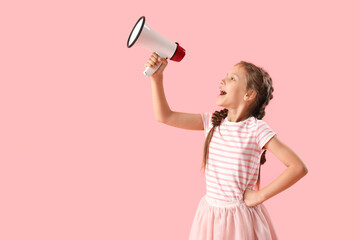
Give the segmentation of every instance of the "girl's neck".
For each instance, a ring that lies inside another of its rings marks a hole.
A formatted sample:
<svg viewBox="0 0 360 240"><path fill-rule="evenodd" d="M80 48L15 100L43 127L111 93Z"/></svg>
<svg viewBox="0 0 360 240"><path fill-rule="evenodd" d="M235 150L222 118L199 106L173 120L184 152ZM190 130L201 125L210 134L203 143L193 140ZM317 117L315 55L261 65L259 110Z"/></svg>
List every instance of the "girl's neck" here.
<svg viewBox="0 0 360 240"><path fill-rule="evenodd" d="M243 121L249 118L250 116L249 114L242 109L239 111L238 109L234 110L228 109L228 113L227 118L229 122L238 122Z"/></svg>

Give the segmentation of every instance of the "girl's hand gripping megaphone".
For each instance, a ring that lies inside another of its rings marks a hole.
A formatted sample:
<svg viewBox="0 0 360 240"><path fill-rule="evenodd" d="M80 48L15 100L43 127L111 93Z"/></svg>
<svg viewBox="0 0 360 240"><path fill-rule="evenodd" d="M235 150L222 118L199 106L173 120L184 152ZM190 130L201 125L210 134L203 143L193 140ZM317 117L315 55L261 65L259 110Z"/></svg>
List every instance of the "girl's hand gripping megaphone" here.
<svg viewBox="0 0 360 240"><path fill-rule="evenodd" d="M145 22L145 16L141 16L133 28L129 36L127 43L127 47L130 48L136 43L136 45L141 45L146 48L147 48L153 52L155 52L162 58L168 58L171 60L178 62L182 60L185 55L185 50L176 42L169 41L169 40L157 33L148 26ZM150 76L159 68L161 64L155 68L147 67L143 73L146 76Z"/></svg>
<svg viewBox="0 0 360 240"><path fill-rule="evenodd" d="M148 77L150 76L159 69L162 64L161 61L155 68L147 67L145 69L143 73L144 75ZM167 58L167 56L162 56L160 53L156 52L157 55L162 58Z"/></svg>

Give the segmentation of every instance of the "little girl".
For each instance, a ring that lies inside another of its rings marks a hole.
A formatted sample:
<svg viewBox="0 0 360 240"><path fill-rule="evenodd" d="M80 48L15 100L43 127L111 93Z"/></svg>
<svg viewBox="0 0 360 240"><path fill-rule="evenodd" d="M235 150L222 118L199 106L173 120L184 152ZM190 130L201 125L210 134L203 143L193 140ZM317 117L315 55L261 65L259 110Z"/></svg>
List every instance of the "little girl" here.
<svg viewBox="0 0 360 240"><path fill-rule="evenodd" d="M273 91L272 80L265 70L250 63L242 61L233 66L219 85L220 92L216 103L225 109L211 113L201 113L197 114L172 111L169 106L165 97L163 86L163 72L168 63L167 59L159 57L156 53L152 53L145 66L156 68L161 61L162 65L151 77L151 81L154 111L157 121L179 128L195 130L205 130L205 141L202 168L205 172L206 182L206 194L201 198L192 223L189 240L263 240L278 239L277 235L269 214L263 202L294 184L308 172L306 165L288 146L283 143L265 121L261 120L265 114L265 108L273 97ZM260 166L266 162L265 153L267 149L287 166L286 170L270 184L260 189Z"/></svg>

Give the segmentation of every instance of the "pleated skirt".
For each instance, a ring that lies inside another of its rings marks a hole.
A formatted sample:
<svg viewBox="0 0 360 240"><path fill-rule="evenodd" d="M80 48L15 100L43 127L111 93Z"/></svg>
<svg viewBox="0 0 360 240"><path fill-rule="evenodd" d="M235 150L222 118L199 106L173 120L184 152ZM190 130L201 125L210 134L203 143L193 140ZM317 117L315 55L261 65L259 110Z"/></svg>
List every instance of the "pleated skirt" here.
<svg viewBox="0 0 360 240"><path fill-rule="evenodd" d="M276 240L278 239L268 211L262 203L252 207L248 207L242 199L238 199L232 202L220 202L214 201L205 194L201 199L198 205L192 224L189 237L189 240Z"/></svg>

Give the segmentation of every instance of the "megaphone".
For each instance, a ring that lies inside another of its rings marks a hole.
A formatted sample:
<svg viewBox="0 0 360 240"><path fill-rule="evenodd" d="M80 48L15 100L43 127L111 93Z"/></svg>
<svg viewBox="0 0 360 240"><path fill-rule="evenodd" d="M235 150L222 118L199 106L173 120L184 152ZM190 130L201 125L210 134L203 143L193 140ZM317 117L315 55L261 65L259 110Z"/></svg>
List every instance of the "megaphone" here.
<svg viewBox="0 0 360 240"><path fill-rule="evenodd" d="M185 54L185 49L180 46L179 43L170 41L153 30L145 23L145 17L142 15L136 23L131 32L128 39L127 44L128 49L134 45L140 45L152 51L157 53L161 58L168 58L171 60L179 62L184 58ZM148 77L151 76L161 65L161 63L155 68L146 67L146 68L143 74Z"/></svg>

